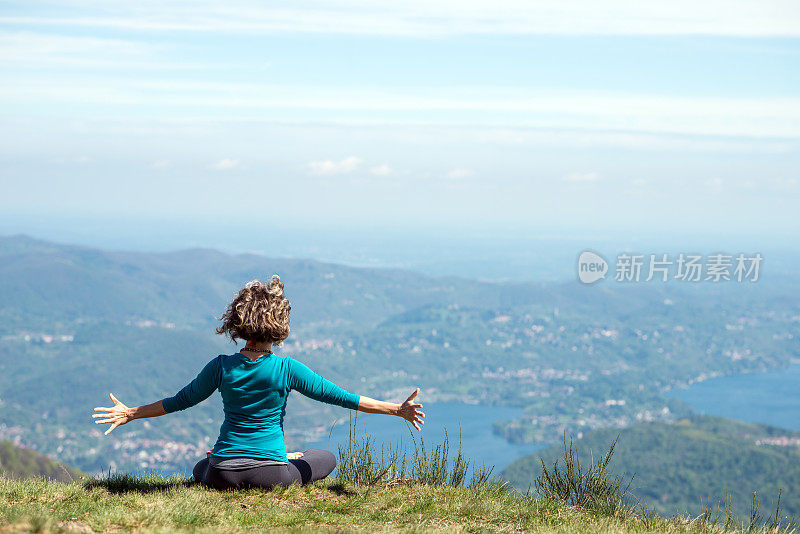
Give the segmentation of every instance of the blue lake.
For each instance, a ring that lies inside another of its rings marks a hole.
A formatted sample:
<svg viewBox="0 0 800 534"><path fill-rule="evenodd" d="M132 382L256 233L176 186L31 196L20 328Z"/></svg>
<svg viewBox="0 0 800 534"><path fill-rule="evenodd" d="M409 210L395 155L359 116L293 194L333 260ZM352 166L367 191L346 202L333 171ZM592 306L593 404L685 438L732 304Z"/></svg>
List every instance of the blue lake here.
<svg viewBox="0 0 800 534"><path fill-rule="evenodd" d="M427 453L431 450L433 445L442 443L446 428L451 454L458 449L459 431L460 426L462 451L465 457L478 465L495 466L492 474L498 474L513 460L541 449L544 445L536 444L512 444L492 432L492 422L501 419L509 420L523 415L522 408L496 407L458 403L424 403L425 423L419 432L412 428L418 443L420 437L424 438ZM413 451L413 444L406 422L401 418L390 416L358 413L356 424L357 437L364 437L365 430L373 438L378 452L382 444L396 445L399 441ZM335 427L330 436L309 444L307 448L321 448L337 453L339 444L346 444L351 426L346 422Z"/></svg>
<svg viewBox="0 0 800 534"><path fill-rule="evenodd" d="M687 389L678 389L668 392L667 396L678 398L688 403L698 412L711 415L716 415L753 423L764 423L800 431L800 364L793 364L786 369L781 370L716 378L694 384Z"/></svg>

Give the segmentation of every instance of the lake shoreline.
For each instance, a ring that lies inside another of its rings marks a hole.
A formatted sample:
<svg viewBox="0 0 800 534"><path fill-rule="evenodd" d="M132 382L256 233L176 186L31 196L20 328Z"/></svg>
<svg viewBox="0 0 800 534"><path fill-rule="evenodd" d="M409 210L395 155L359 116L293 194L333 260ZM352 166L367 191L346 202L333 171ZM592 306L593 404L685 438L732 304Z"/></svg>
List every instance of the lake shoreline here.
<svg viewBox="0 0 800 534"><path fill-rule="evenodd" d="M796 388L800 380L800 360L792 359L788 366L763 371L739 373L706 379L683 388L674 388L663 392L665 397L679 399L686 403L697 413L720 416L749 423L760 423L792 430L800 430L800 388Z"/></svg>

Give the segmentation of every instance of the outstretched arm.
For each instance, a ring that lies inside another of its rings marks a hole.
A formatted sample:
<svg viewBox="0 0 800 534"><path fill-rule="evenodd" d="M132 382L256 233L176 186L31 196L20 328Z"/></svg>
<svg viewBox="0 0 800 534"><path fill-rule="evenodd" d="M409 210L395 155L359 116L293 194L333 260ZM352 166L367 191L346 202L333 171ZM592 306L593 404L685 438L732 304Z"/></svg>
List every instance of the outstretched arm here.
<svg viewBox="0 0 800 534"><path fill-rule="evenodd" d="M111 393L110 398L114 403L114 407L97 407L93 410L97 413L92 416L95 420L95 424L111 424L111 427L103 434L107 435L117 427L125 424L135 419L154 417L166 414L161 400L151 404L131 408L122 403Z"/></svg>
<svg viewBox="0 0 800 534"><path fill-rule="evenodd" d="M287 358L289 386L304 395L316 400L368 413L394 415L402 417L410 422L419 430L425 416L419 409L423 406L412 402L419 392L419 387L401 404L385 402L347 392L337 385L314 372L304 364L292 358Z"/></svg>
<svg viewBox="0 0 800 534"><path fill-rule="evenodd" d="M417 388L402 404L392 403L373 399L362 395L359 401L358 410L367 413L394 415L401 417L412 423L417 430L420 430L420 425L424 424L425 414L420 409L423 405L412 402L421 389Z"/></svg>
<svg viewBox="0 0 800 534"><path fill-rule="evenodd" d="M163 415L188 408L208 398L219 385L221 378L221 355L209 362L200 372L195 379L179 391L175 396L166 398L147 405L130 408L115 398L113 394L109 396L114 403L114 407L98 407L94 410L99 413L93 415L96 424L111 424L111 427L105 432L106 436L117 427L135 419L154 417Z"/></svg>

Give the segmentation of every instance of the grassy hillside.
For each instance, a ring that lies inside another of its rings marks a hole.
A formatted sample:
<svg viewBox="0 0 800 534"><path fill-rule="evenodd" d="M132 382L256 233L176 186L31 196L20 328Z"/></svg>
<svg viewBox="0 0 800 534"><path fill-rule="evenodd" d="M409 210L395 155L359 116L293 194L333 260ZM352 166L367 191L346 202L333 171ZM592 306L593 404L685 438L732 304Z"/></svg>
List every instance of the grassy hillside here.
<svg viewBox="0 0 800 534"><path fill-rule="evenodd" d="M1 441L0 446L0 475L7 478L15 479L19 478L42 477L58 481L72 481L77 480L84 476L81 472L52 460L46 456L27 448L19 447L8 441Z"/></svg>
<svg viewBox="0 0 800 534"><path fill-rule="evenodd" d="M703 518L676 517L665 519L625 510L611 517L573 508L562 503L512 494L495 485L473 488L408 484L383 485L379 487L354 486L330 480L303 487L278 488L271 490L210 491L178 477L170 479L125 480L122 484L102 480L69 484L36 480L16 481L0 478L0 532L77 532L134 530L138 532L172 532L205 531L238 533L259 531L302 532L385 532L404 531L427 532L507 532L511 531L581 533L700 533L744 530L733 526L726 530L721 522ZM761 527L748 532L779 532Z"/></svg>
<svg viewBox="0 0 800 534"><path fill-rule="evenodd" d="M522 531L535 532L704 533L730 531L787 534L796 532L796 524L780 511L764 514L753 508L748 519L740 522L734 510L702 509L696 517L686 516L660 517L647 507L632 502L617 478L597 468L604 462L589 461L589 476L553 469L568 485L539 488L538 493L521 493L506 483L490 479L490 471L480 467L467 476L471 460L464 458L460 449L451 456L446 436L443 442L426 445L421 438L411 449L379 450L368 436L358 437L351 431L349 444L339 447L337 477L302 486L215 491L180 476L113 474L65 484L41 479L16 480L0 477L0 532L77 532L135 530L139 532L208 531L218 532L271 531L348 531L495 532Z"/></svg>
<svg viewBox="0 0 800 534"><path fill-rule="evenodd" d="M630 492L662 513L697 510L701 502L723 503L727 495L736 509L747 508L755 491L760 495L762 508L773 508L780 489L782 509L795 517L800 517L800 433L764 425L748 424L717 417L697 416L669 424L655 422L639 424L622 430L609 429L588 433L575 442L581 458L597 457L608 449L610 443L620 434L612 464L615 474L635 476ZM518 487L526 488L532 483L541 470L540 456L549 467L555 459L563 456L563 446L554 446L514 462L505 469L502 476Z"/></svg>

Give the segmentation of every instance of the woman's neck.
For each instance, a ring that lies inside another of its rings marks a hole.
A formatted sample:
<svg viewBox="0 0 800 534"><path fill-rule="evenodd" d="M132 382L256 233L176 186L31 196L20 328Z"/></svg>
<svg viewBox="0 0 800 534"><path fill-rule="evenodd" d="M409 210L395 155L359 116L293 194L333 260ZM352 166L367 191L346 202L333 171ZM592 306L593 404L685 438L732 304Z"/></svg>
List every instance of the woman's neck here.
<svg viewBox="0 0 800 534"><path fill-rule="evenodd" d="M256 359L261 356L265 353L272 353L271 348L272 344L268 342L262 342L250 341L248 340L244 348L248 350L242 350L242 354L252 360Z"/></svg>

